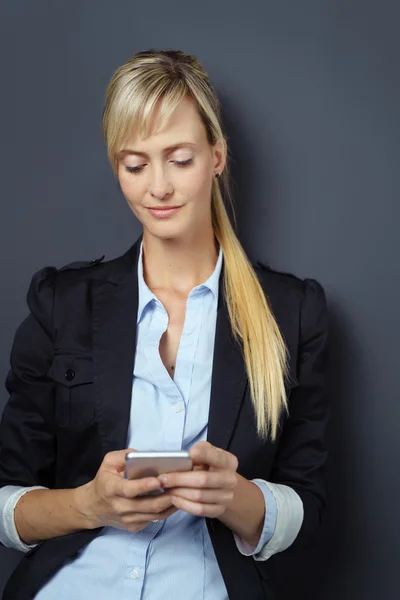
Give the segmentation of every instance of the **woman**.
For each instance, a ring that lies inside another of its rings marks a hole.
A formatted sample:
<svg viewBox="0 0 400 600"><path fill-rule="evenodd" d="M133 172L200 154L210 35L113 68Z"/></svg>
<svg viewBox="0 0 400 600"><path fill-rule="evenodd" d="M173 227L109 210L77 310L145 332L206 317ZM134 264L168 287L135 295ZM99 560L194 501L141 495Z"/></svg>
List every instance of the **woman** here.
<svg viewBox="0 0 400 600"><path fill-rule="evenodd" d="M299 278L250 264L232 228L222 198L229 199L226 141L222 130L219 103L209 79L196 58L179 51L140 52L115 72L106 93L103 128L111 165L132 211L143 225L143 234L123 256L109 262L74 263L59 270L47 266L34 276L27 296L31 313L15 334L7 386L11 396L2 416L0 466L2 519L0 530L3 543L27 553L7 584L3 600L83 598L192 599L271 598L268 558L290 547L307 545L317 528L324 505L322 472L326 457L324 434L328 411L324 388L327 353L327 311L324 290L316 280ZM129 481L123 477L126 450L189 450L196 468L190 472ZM158 496L142 495L161 486L165 492Z"/></svg>

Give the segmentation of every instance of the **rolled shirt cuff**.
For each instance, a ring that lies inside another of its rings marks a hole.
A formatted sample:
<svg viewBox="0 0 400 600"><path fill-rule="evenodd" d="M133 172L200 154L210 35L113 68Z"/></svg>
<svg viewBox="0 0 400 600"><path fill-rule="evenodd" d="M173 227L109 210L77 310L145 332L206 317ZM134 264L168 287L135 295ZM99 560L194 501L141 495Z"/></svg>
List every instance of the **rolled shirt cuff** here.
<svg viewBox="0 0 400 600"><path fill-rule="evenodd" d="M14 511L17 503L24 494L35 489L49 489L42 486L36 486L26 487L9 485L0 489L0 542L6 547L21 551L26 553L38 544L27 545L21 540L16 527L14 517Z"/></svg>

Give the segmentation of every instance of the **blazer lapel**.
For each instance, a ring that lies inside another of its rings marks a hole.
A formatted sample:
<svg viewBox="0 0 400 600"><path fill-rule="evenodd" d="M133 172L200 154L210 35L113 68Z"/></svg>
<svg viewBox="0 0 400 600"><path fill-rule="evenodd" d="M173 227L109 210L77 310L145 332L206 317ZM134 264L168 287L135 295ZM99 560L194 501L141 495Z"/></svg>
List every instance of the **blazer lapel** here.
<svg viewBox="0 0 400 600"><path fill-rule="evenodd" d="M228 311L223 291L223 269L220 279L218 308L215 339L209 415L207 440L214 445L223 449L227 449L231 438L247 386L247 375L239 343L235 341L232 333Z"/></svg>
<svg viewBox="0 0 400 600"><path fill-rule="evenodd" d="M138 298L137 264L142 235L134 245L121 259L117 259L114 267L106 279L96 283L92 290L93 313L93 340L94 374L97 402L97 411L99 431L105 452L123 449L126 445L130 415L131 396L135 354ZM223 290L223 268L220 278L211 389L207 440L216 446L227 450L244 396L247 384L247 376L239 343L234 340Z"/></svg>
<svg viewBox="0 0 400 600"><path fill-rule="evenodd" d="M92 292L93 312L93 338L94 380L96 389L98 426L105 452L123 449L126 445L130 415L131 396L135 354L138 298L137 263L142 235L134 245L121 259L117 259L106 280L97 283Z"/></svg>

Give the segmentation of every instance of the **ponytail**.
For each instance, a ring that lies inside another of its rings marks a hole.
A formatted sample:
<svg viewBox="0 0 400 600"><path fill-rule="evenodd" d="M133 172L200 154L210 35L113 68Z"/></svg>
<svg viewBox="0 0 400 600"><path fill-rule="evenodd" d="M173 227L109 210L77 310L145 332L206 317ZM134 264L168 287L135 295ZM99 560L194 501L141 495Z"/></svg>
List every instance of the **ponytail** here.
<svg viewBox="0 0 400 600"><path fill-rule="evenodd" d="M269 435L273 442L276 438L280 414L283 410L287 410L287 399L284 378L288 371L288 356L286 346L267 299L255 273L235 233L226 210L219 186L215 181L212 194L212 217L214 234L222 248L224 257L224 291L233 334L241 344L249 382L251 396L255 412L258 435L264 438Z"/></svg>

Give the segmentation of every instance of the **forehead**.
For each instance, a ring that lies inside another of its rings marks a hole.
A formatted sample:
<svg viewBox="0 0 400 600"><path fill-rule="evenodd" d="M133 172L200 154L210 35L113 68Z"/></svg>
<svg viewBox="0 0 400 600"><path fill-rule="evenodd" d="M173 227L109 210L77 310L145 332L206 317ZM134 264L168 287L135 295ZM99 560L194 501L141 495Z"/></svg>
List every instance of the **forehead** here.
<svg viewBox="0 0 400 600"><path fill-rule="evenodd" d="M148 123L148 135L145 137L140 137L137 132L133 131L126 141L124 147L134 148L145 153L148 150L162 148L185 142L196 144L200 144L206 142L206 133L204 125L201 120L195 103L190 97L184 97L170 116L156 129L159 118L160 104L156 105Z"/></svg>

